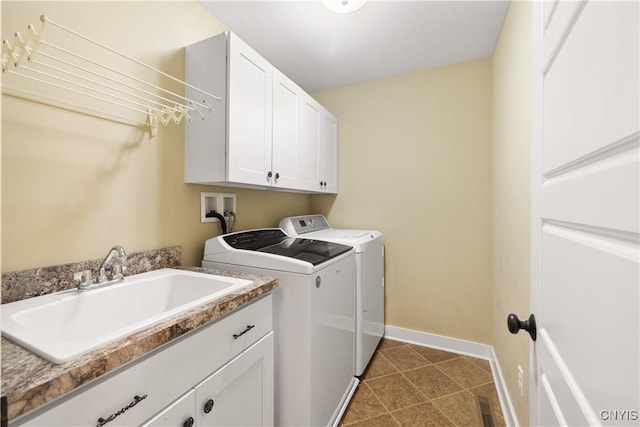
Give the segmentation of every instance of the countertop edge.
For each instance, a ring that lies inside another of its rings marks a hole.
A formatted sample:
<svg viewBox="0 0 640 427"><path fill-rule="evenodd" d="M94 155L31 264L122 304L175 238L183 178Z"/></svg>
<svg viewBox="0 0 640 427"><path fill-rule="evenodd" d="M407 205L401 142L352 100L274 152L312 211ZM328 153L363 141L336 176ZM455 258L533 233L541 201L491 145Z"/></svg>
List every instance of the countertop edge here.
<svg viewBox="0 0 640 427"><path fill-rule="evenodd" d="M278 286L275 278L196 267L174 267L185 270L253 280L253 284L234 293L173 317L153 326L62 364L54 364L2 336L2 396L6 398L5 402L7 418L9 422L55 400L64 395L128 364L188 333L228 314L270 292Z"/></svg>

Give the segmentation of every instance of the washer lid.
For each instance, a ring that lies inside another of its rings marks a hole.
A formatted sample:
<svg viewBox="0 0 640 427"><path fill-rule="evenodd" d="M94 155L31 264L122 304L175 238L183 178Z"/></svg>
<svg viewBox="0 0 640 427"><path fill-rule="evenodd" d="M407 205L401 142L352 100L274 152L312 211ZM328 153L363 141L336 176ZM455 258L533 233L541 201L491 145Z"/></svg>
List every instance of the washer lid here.
<svg viewBox="0 0 640 427"><path fill-rule="evenodd" d="M268 253L296 259L308 262L315 266L349 251L353 247L337 243L310 239L288 237L281 229L264 229L237 233L224 236L223 238L227 244L236 249L240 249Z"/></svg>
<svg viewBox="0 0 640 427"><path fill-rule="evenodd" d="M230 246L236 249L255 250L276 244L290 237L282 230L275 228L270 228L268 229L259 229L233 233L222 236L223 240Z"/></svg>

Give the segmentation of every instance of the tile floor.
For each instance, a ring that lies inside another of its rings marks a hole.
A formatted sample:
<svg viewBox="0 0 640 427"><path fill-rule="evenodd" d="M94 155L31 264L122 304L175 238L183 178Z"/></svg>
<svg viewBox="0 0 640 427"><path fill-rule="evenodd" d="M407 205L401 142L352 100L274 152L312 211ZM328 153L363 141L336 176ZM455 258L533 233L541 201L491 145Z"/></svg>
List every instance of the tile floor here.
<svg viewBox="0 0 640 427"><path fill-rule="evenodd" d="M486 397L489 401L495 427L505 425L489 363L484 360L391 340L383 339L367 369L361 377L361 381L341 421L341 427L433 426L484 427L475 396Z"/></svg>

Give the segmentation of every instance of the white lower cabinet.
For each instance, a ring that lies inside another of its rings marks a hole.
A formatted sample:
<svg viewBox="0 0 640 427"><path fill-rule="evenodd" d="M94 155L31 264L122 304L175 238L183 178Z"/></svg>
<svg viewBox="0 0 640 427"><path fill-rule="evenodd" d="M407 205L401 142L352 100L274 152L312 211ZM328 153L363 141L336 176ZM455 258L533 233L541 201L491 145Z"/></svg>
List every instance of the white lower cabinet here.
<svg viewBox="0 0 640 427"><path fill-rule="evenodd" d="M250 426L273 425L274 419L274 395L273 384L274 378L273 331L245 352L238 356L208 378L195 388L196 408L196 426Z"/></svg>
<svg viewBox="0 0 640 427"><path fill-rule="evenodd" d="M195 390L190 390L190 391L162 411L145 424L143 425L146 427L163 427L168 426L191 427L195 426Z"/></svg>
<svg viewBox="0 0 640 427"><path fill-rule="evenodd" d="M274 354L272 312L272 295L267 295L208 325L198 329L156 350L149 355L72 392L52 403L12 421L9 426L136 426L169 426L242 425L247 426L274 425ZM214 401L208 414L204 409L209 400Z"/></svg>
<svg viewBox="0 0 640 427"><path fill-rule="evenodd" d="M174 426L179 427L208 426L273 426L274 415L273 366L273 331L258 342L229 362L198 385L147 422L144 427Z"/></svg>

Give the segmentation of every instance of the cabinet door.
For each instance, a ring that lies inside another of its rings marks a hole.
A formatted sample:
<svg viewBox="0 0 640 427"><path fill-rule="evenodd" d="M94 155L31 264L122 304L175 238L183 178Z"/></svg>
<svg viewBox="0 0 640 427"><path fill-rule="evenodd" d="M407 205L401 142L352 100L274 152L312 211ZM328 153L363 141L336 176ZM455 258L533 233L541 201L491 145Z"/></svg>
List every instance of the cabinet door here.
<svg viewBox="0 0 640 427"><path fill-rule="evenodd" d="M164 410L142 425L142 427L157 427L164 426L187 427L192 427L195 423L195 390L191 390L169 406Z"/></svg>
<svg viewBox="0 0 640 427"><path fill-rule="evenodd" d="M300 146L302 121L301 117L303 98L303 93L302 89L276 69L273 69L273 132L272 157L273 171L272 186L295 189L301 187L299 174L302 167L302 151Z"/></svg>
<svg viewBox="0 0 640 427"><path fill-rule="evenodd" d="M338 123L337 118L326 110L323 109L322 116L321 141L320 148L320 159L322 190L328 193L337 193L338 187Z"/></svg>
<svg viewBox="0 0 640 427"><path fill-rule="evenodd" d="M227 149L228 181L248 184L271 185L268 173L271 169L272 137L272 66L263 58L235 35L229 33L229 53L228 122Z"/></svg>
<svg viewBox="0 0 640 427"><path fill-rule="evenodd" d="M309 96L305 95L303 104L302 119L302 138L301 145L302 163L301 180L304 189L312 191L321 191L320 164L320 146L322 115L322 106Z"/></svg>
<svg viewBox="0 0 640 427"><path fill-rule="evenodd" d="M225 365L196 387L196 426L263 426L274 425L274 362L273 331Z"/></svg>

